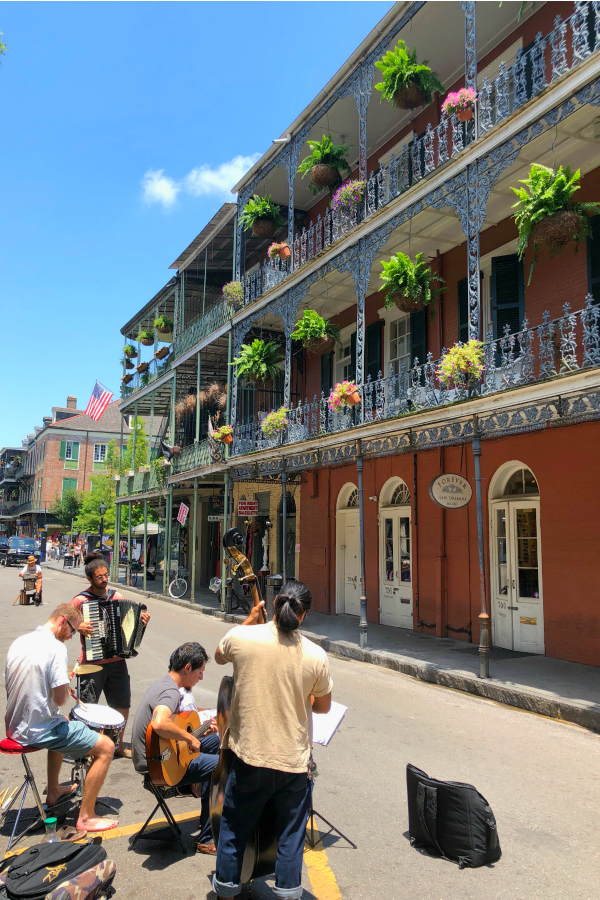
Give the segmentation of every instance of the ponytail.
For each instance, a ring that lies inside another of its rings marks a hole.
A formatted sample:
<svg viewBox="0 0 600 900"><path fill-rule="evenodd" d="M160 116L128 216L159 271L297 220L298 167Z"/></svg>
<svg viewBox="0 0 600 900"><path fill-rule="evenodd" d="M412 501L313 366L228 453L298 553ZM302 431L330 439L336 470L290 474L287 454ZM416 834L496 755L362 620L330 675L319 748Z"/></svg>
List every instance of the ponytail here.
<svg viewBox="0 0 600 900"><path fill-rule="evenodd" d="M293 581L285 584L274 601L274 620L279 633L288 636L297 630L300 624L300 618L302 614L310 609L312 598L311 592L306 585L300 582Z"/></svg>

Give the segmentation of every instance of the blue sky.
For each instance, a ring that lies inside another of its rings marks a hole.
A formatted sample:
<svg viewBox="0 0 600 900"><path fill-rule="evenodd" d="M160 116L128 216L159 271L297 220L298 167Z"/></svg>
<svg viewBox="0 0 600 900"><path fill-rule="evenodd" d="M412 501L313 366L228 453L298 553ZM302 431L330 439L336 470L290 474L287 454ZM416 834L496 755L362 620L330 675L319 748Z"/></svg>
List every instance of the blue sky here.
<svg viewBox="0 0 600 900"><path fill-rule="evenodd" d="M0 305L3 323L0 446L17 443L72 392L84 408L96 378L117 393L120 375L121 325L170 278L168 267L226 199L234 199L228 192L244 169L280 135L360 43L393 4L391 2L111 2L18 2L2 4L0 26L8 50L0 68L2 211L0 218Z"/></svg>

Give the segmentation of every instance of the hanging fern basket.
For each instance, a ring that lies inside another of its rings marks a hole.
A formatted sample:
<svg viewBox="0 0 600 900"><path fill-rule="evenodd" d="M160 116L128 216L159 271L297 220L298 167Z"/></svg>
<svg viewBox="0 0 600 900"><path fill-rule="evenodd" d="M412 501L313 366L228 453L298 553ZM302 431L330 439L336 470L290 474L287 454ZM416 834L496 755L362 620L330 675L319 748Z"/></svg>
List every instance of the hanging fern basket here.
<svg viewBox="0 0 600 900"><path fill-rule="evenodd" d="M536 224L532 229L531 236L534 242L554 253L574 239L581 232L581 215L573 210L562 210L545 218Z"/></svg>
<svg viewBox="0 0 600 900"><path fill-rule="evenodd" d="M138 373L142 374L148 371L149 367L149 363L148 362L144 362L139 364L136 368Z"/></svg>
<svg viewBox="0 0 600 900"><path fill-rule="evenodd" d="M397 108L411 110L426 104L427 97L421 88L417 84L411 83L411 84L397 91L394 95L394 103Z"/></svg>
<svg viewBox="0 0 600 900"><path fill-rule="evenodd" d="M406 313L413 313L420 312L424 307L423 298L414 299L406 296L402 291L396 291L391 294L397 308Z"/></svg>
<svg viewBox="0 0 600 900"><path fill-rule="evenodd" d="M306 345L306 349L308 353L316 355L324 355L333 352L335 346L335 339L329 335L325 335L320 338L314 338L308 341Z"/></svg>
<svg viewBox="0 0 600 900"><path fill-rule="evenodd" d="M131 370L135 368L134 363L131 362L128 358L125 364L125 367L127 370Z"/></svg>
<svg viewBox="0 0 600 900"><path fill-rule="evenodd" d="M129 351L124 351L125 356L129 358L130 359L136 358L138 355L138 351L134 349L133 349Z"/></svg>
<svg viewBox="0 0 600 900"><path fill-rule="evenodd" d="M140 343L144 346L153 346L154 344L154 338L143 338L145 339L140 339Z"/></svg>
<svg viewBox="0 0 600 900"><path fill-rule="evenodd" d="M125 374L127 375L123 376L121 380L124 385L128 385L133 379L133 374Z"/></svg>
<svg viewBox="0 0 600 900"><path fill-rule="evenodd" d="M166 343L172 343L173 339L173 335L172 330L168 329L162 330L161 328L157 328L157 333L159 341Z"/></svg>
<svg viewBox="0 0 600 900"><path fill-rule="evenodd" d="M275 223L269 219L257 219L252 226L252 232L253 236L263 238L269 238L275 235L276 229Z"/></svg>
<svg viewBox="0 0 600 900"><path fill-rule="evenodd" d="M336 167L324 164L316 164L311 169L311 180L317 187L328 187L340 180L339 170Z"/></svg>

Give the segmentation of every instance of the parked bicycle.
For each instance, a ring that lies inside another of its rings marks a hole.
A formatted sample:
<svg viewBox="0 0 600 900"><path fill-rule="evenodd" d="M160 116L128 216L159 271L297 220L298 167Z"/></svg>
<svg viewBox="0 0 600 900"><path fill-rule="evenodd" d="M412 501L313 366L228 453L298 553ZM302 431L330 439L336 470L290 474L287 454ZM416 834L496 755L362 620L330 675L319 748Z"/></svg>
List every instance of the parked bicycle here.
<svg viewBox="0 0 600 900"><path fill-rule="evenodd" d="M175 599L181 599L186 593L188 589L188 585L187 578L190 576L188 570L182 566L178 566L176 570L174 567L171 571L171 575L175 574L170 583L168 588L170 596Z"/></svg>

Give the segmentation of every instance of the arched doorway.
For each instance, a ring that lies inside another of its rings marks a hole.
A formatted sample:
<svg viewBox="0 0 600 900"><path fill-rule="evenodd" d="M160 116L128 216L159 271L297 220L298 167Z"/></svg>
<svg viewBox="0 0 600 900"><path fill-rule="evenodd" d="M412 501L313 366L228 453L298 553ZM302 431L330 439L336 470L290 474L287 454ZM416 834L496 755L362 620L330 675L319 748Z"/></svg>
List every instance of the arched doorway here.
<svg viewBox="0 0 600 900"><path fill-rule="evenodd" d="M337 577L336 608L338 613L360 615L360 546L359 533L358 490L355 484L349 483L343 487L338 496L336 515L336 529L337 533L336 546L336 573Z"/></svg>
<svg viewBox="0 0 600 900"><path fill-rule="evenodd" d="M411 497L408 487L402 479L395 477L386 482L379 496L379 519L380 535L379 544L380 558L379 569L381 624L413 629L413 607L411 537Z"/></svg>
<svg viewBox="0 0 600 900"><path fill-rule="evenodd" d="M520 461L511 461L497 471L490 485L491 587L493 635L493 645L518 651L540 654L545 653L544 632L540 526L540 499L537 481L532 471Z"/></svg>

